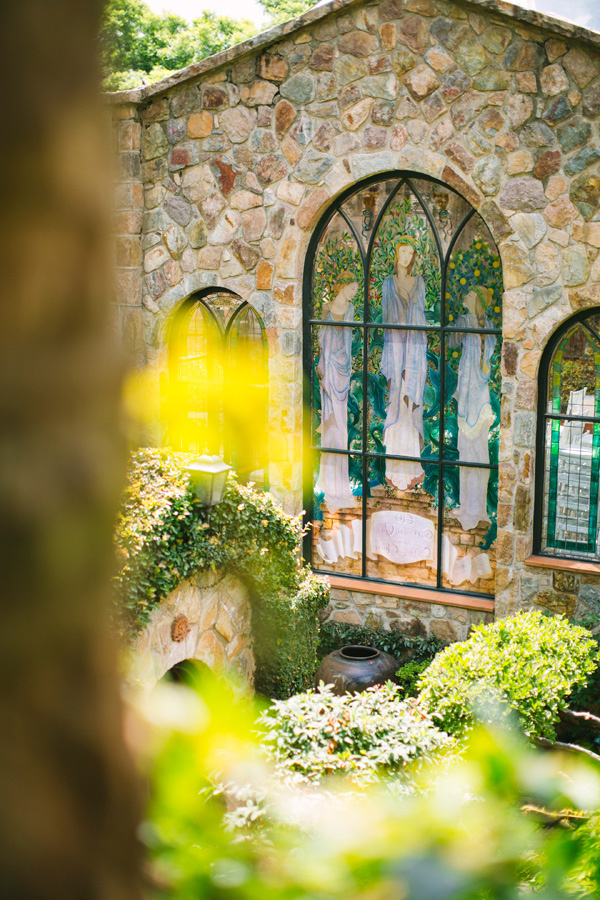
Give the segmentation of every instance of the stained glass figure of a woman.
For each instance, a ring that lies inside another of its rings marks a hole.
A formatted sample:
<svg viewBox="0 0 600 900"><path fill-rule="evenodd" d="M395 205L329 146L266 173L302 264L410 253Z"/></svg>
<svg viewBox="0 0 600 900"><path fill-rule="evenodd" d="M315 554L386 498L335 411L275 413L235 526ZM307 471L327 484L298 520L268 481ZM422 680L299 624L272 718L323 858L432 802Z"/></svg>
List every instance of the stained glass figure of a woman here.
<svg viewBox="0 0 600 900"><path fill-rule="evenodd" d="M388 381L388 401L384 431L384 442L387 454L420 457L423 437L423 396L427 373L427 332L418 330L385 329L385 325L404 325L425 327L425 285L422 277L412 275L416 254L415 241L410 235L404 235L397 242L394 253L394 273L384 280L382 288L382 323L384 331L381 371ZM420 462L388 459L386 463L386 479L399 490L408 490L422 480L424 473Z"/></svg>
<svg viewBox="0 0 600 900"><path fill-rule="evenodd" d="M321 404L321 446L327 449L348 450L348 409L347 405L352 363L352 328L327 324L320 328L319 338L320 356L317 366L317 372L320 378ZM315 488L315 492L323 492L325 504L331 513L340 509L356 507L360 503L352 493L349 477L348 455L323 452L321 456L319 475ZM332 299L324 304L322 317L325 322L330 323L353 320L354 306L351 300L355 297L359 286L354 275L348 271L343 271L332 289Z"/></svg>
<svg viewBox="0 0 600 900"><path fill-rule="evenodd" d="M450 335L449 349L462 345L462 351L458 369L457 398L458 443L459 461L469 463L489 463L489 431L494 419L490 398L490 363L496 344L497 336L467 333ZM487 511L487 492L490 470L485 468L461 467L459 479L460 506L451 513L459 519L462 529L467 530L476 528L480 521L489 522ZM485 313L486 306L494 305L489 289L477 286L467 294L463 303L468 312L459 316L456 321L456 328L489 328L494 327Z"/></svg>

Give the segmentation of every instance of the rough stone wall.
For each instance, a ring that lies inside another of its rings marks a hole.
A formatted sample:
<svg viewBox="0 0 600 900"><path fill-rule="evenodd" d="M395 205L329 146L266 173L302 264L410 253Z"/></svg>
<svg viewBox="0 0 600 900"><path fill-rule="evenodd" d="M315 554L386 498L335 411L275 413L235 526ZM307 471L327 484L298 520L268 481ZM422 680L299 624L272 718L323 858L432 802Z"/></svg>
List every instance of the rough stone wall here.
<svg viewBox="0 0 600 900"><path fill-rule="evenodd" d="M465 640L468 636L471 626L493 620L492 613L454 607L437 603L432 603L335 588L332 592L332 600L324 615L323 620L397 631L410 636L433 636L445 641Z"/></svg>
<svg viewBox="0 0 600 900"><path fill-rule="evenodd" d="M208 72L116 109L123 148L134 147L141 126L140 181L136 181L135 151L122 149L130 180L122 183L128 213L121 221L132 229L139 224L138 190L143 184L144 210L140 231L120 239L122 265L119 292L124 330L138 348L141 315L147 361L157 374L164 366L170 318L184 297L208 285L230 287L257 309L267 326L270 358L270 484L289 510L300 510L302 473L301 288L307 245L316 222L335 196L364 177L402 169L439 178L462 193L482 215L500 247L505 277L502 432L500 465L496 586L498 614L504 615L537 601L547 605L571 602L547 571L522 566L531 551L538 364L551 331L574 311L600 303L600 170L600 43L569 38L578 31L568 26L549 27L535 14L502 15L502 4L489 0L480 6L437 0L382 0L376 3L350 1L308 14L306 27L271 32L270 45L241 57L231 50Z"/></svg>
<svg viewBox="0 0 600 900"><path fill-rule="evenodd" d="M144 205L144 193L141 178L141 166L140 151L142 130L135 105L120 105L115 108L113 122L113 143L115 163L115 192L114 201L115 219L114 223L115 239L115 324L126 354L137 368L144 367L146 360L142 306L144 269L142 244Z"/></svg>
<svg viewBox="0 0 600 900"><path fill-rule="evenodd" d="M198 660L216 672L227 671L252 684L255 665L250 636L251 612L247 590L241 582L232 575L206 574L181 583L154 611L149 623L139 635L133 648L131 672L128 681L145 692L150 691L161 677L177 663L186 660ZM173 623L181 616L186 617L181 631L174 630Z"/></svg>

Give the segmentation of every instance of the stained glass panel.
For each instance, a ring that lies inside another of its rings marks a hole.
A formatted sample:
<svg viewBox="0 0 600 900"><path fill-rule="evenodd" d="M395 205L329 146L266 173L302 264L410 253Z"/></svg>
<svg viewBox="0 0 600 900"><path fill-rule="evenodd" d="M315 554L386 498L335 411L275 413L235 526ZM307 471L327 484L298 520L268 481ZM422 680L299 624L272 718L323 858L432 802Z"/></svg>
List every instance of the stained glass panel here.
<svg viewBox="0 0 600 900"><path fill-rule="evenodd" d="M369 471L370 494L367 500L367 550L366 573L368 577L417 585L436 585L438 513L437 506L437 489L433 487L433 495L424 488L423 470L419 464L404 463L403 476L407 475L406 466L411 465L422 474L404 489L397 488L398 474L395 469L399 464L397 460L370 460Z"/></svg>
<svg viewBox="0 0 600 900"><path fill-rule="evenodd" d="M224 447L225 455L243 482L252 481L258 484L266 484L267 441L268 437L267 419L268 403L268 347L263 326L257 314L252 307L244 306L232 317L227 337L226 369L225 377L232 390L224 392ZM243 403L239 403L239 391L243 391ZM230 396L234 399L234 404L228 403Z"/></svg>
<svg viewBox="0 0 600 900"><path fill-rule="evenodd" d="M492 594L494 585L499 425L502 269L495 244L483 221L465 200L448 187L421 177L377 178L343 200L329 220L311 263L310 315L328 325L306 325L305 346L311 347L312 444L321 450L314 474L314 519L318 532L311 540L314 563L322 570L460 592ZM367 315L363 320L363 272L368 274ZM368 520L361 518L363 492ZM442 514L437 495L444 493Z"/></svg>
<svg viewBox="0 0 600 900"><path fill-rule="evenodd" d="M181 323L177 333L175 374L178 387L176 406L180 412L172 439L176 447L202 453L214 445L215 439L214 431L220 434L221 418L220 408L222 375L222 362L219 350L222 338L220 330L213 315L201 302L192 306Z"/></svg>
<svg viewBox="0 0 600 900"><path fill-rule="evenodd" d="M242 305L242 300L235 294L224 291L215 291L203 297L203 304L209 309L218 325L221 335L225 333L230 322ZM247 307L252 313L251 308Z"/></svg>
<svg viewBox="0 0 600 900"><path fill-rule="evenodd" d="M329 453L316 453L314 471L314 507L312 535L313 563L315 567L338 573L361 575L362 571L362 461L360 457Z"/></svg>
<svg viewBox="0 0 600 900"><path fill-rule="evenodd" d="M496 334L457 331L447 335L446 340L444 391L446 402L444 413L445 446L444 455L448 459L469 463L497 463L499 439L501 378L500 356L501 338ZM472 314L459 317L459 324L476 329L485 325L486 321Z"/></svg>
<svg viewBox="0 0 600 900"><path fill-rule="evenodd" d="M177 411L171 423L169 440L178 449L220 455L235 468L240 479L267 487L268 346L264 327L256 311L231 292L217 290L187 302L176 321L170 350L173 406Z"/></svg>
<svg viewBox="0 0 600 900"><path fill-rule="evenodd" d="M493 595L495 579L496 498L489 504L490 470L467 466L444 466L444 510L441 555L442 587L473 591Z"/></svg>
<svg viewBox="0 0 600 900"><path fill-rule="evenodd" d="M410 178L409 183L427 208L434 222L442 250L442 254L445 255L456 232L471 208L465 199L446 186L441 185L421 179Z"/></svg>
<svg viewBox="0 0 600 900"><path fill-rule="evenodd" d="M542 516L543 548L560 556L582 555L599 558L600 552L598 537L598 497L600 473L600 340L596 328L596 317L591 317L569 329L559 338L548 368L547 403L544 449L544 502Z"/></svg>
<svg viewBox="0 0 600 900"><path fill-rule="evenodd" d="M440 324L440 263L434 234L423 208L412 191L405 185L396 194L380 222L371 249L369 288L369 320L386 324L421 326Z"/></svg>
<svg viewBox="0 0 600 900"><path fill-rule="evenodd" d="M368 448L371 452L422 458L437 458L439 450L440 387L439 376L439 332L433 332L375 328L369 330L368 397Z"/></svg>
<svg viewBox="0 0 600 900"><path fill-rule="evenodd" d="M600 395L596 396L600 364L600 341L596 340L590 329L582 324L576 326L561 339L552 359L548 387L548 412L559 413L572 416L600 416Z"/></svg>
<svg viewBox="0 0 600 900"><path fill-rule="evenodd" d="M353 225L355 232L359 237L364 251L366 251L380 212L392 191L397 188L397 180L391 180L373 184L356 192L342 206L342 210Z"/></svg>
<svg viewBox="0 0 600 900"><path fill-rule="evenodd" d="M337 212L327 227L319 243L314 260L312 279L312 319L328 319L331 308L335 312L338 306L351 302L352 307L349 317L356 321L363 321L363 288L364 278L362 258L356 241L343 217Z"/></svg>
<svg viewBox="0 0 600 900"><path fill-rule="evenodd" d="M313 326L312 333L313 367L312 378L312 446L341 450L362 450L363 423L362 416L363 409L362 330L342 325Z"/></svg>
<svg viewBox="0 0 600 900"><path fill-rule="evenodd" d="M463 229L451 252L448 265L445 298L446 324L450 327L460 327L457 323L461 316L467 314L475 302L472 298L476 296L487 320L486 327L500 329L502 320L502 301L503 285L501 260L493 238L479 215L474 214Z"/></svg>

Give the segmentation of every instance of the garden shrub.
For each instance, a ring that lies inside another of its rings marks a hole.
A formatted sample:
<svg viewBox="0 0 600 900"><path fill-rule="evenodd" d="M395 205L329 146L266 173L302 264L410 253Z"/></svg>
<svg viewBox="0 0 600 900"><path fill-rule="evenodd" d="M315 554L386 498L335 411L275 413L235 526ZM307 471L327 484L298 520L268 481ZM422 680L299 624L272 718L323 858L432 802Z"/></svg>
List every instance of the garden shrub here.
<svg viewBox="0 0 600 900"><path fill-rule="evenodd" d="M587 677L598 665L598 647L587 629L571 624L561 616L546 616L538 611L531 611L475 628L467 641L450 645L437 656L421 677L419 699L431 713L436 713L443 728L451 734L462 734L473 725L475 710L478 720L491 721L501 715L511 720L510 709L528 736L555 740L559 710L566 707L568 696L575 686L585 684Z"/></svg>
<svg viewBox="0 0 600 900"><path fill-rule="evenodd" d="M600 667L593 671L587 679L587 683L575 686L568 699L569 707L574 710L589 711L600 717ZM595 641L597 649L600 655L600 635L596 630L600 623L600 618L596 615L588 615L577 621L573 621L573 624L579 625L590 631L592 639Z"/></svg>
<svg viewBox="0 0 600 900"><path fill-rule="evenodd" d="M375 629L342 623L329 622L321 625L318 653L319 659L347 644L374 647L379 650L389 653L401 663L413 660L419 662L432 660L437 653L446 646L446 643L434 637L414 637L402 634L398 632L381 629Z"/></svg>
<svg viewBox="0 0 600 900"><path fill-rule="evenodd" d="M169 686L167 698L155 695L148 714L144 764L152 787L140 836L147 848L148 895L155 900L347 900L521 900L572 900L600 897L600 836L597 818L582 826L568 814L584 806L592 815L600 800L599 770L575 757L537 751L514 734L479 728L471 732L469 746L447 765L424 765L418 776L419 791L399 797L393 789L403 772L381 786L302 782L297 786L273 773L257 746L256 711L253 700L232 702L224 686L205 686L201 698L186 689ZM564 812L570 827L547 827L549 817L558 822ZM226 795L215 790L215 782L228 786ZM170 692L180 691L178 702L171 702ZM156 755L149 767L148 755Z"/></svg>
<svg viewBox="0 0 600 900"><path fill-rule="evenodd" d="M285 701L276 702L258 721L267 728L263 740L283 777L290 773L298 773L302 780L318 782L325 776L344 775L361 784L377 781L380 777L400 773L412 762L431 758L438 751L449 748L452 742L416 704L402 700L399 688L389 682L382 686L372 687L361 693L336 696L330 686L321 685L318 690L296 695Z"/></svg>
<svg viewBox="0 0 600 900"><path fill-rule="evenodd" d="M223 500L209 514L193 501L188 476L182 468L196 456L155 449L144 449L133 454L126 491L117 525L116 540L121 566L115 581L120 628L131 636L147 623L152 612L179 582L200 572L225 570L237 574L249 588L256 664L255 688L271 697L282 698L313 684L319 631L318 611L328 604L328 585L299 564L298 550L302 529L300 520L285 513L272 496L241 485L232 477L227 483Z"/></svg>
<svg viewBox="0 0 600 900"><path fill-rule="evenodd" d="M419 661L413 660L400 667L396 675L395 680L399 687L403 697L415 697L418 692L418 684L420 676L430 664L430 660L423 660Z"/></svg>

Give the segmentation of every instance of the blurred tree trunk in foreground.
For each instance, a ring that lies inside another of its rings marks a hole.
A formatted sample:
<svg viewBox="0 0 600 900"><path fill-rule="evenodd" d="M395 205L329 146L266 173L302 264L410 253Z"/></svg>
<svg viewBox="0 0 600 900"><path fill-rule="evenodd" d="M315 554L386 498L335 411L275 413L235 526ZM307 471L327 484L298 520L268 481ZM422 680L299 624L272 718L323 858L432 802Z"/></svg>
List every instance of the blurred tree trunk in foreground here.
<svg viewBox="0 0 600 900"><path fill-rule="evenodd" d="M2 4L0 15L0 69L2 76L0 163L0 632L0 895L16 900L105 900L137 898L136 800L132 768L122 742L115 653L107 624L108 587L112 561L111 532L122 477L123 451L116 429L121 364L109 321L107 236L109 179L95 59L101 0L19 0Z"/></svg>

